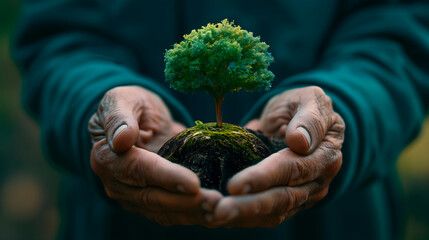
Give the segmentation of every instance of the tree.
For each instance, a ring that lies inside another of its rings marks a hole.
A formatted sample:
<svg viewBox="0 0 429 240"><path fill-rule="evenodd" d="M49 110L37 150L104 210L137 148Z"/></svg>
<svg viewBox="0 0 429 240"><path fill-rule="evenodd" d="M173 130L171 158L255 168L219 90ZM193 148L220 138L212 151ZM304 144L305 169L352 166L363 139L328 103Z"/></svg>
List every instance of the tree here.
<svg viewBox="0 0 429 240"><path fill-rule="evenodd" d="M213 97L215 102L217 126L222 127L221 105L227 92L243 89L247 91L253 91L268 90L274 77L273 73L267 69L274 59L267 50L270 47L265 43L260 41L260 37L254 37L252 32L244 30L225 19L220 23L214 24L210 24L197 30L193 30L190 34L184 36L184 40L178 44L174 44L172 49L166 50L165 57L166 66L165 71L166 80L172 88L185 93L201 90L205 91Z"/></svg>

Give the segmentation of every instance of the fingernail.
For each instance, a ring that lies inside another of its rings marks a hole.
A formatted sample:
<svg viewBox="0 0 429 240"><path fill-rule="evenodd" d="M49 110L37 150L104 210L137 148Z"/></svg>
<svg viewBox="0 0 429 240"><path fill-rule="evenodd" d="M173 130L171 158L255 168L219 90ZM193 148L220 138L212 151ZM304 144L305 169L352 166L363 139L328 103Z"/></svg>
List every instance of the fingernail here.
<svg viewBox="0 0 429 240"><path fill-rule="evenodd" d="M212 212L213 210L209 203L207 202L203 202L201 206L203 210L208 212Z"/></svg>
<svg viewBox="0 0 429 240"><path fill-rule="evenodd" d="M229 221L233 219L238 216L239 212L238 213L238 209L235 208L231 210L226 220L227 221Z"/></svg>
<svg viewBox="0 0 429 240"><path fill-rule="evenodd" d="M251 188L250 184L246 184L243 186L242 193L245 194L246 194L250 192L251 190Z"/></svg>
<svg viewBox="0 0 429 240"><path fill-rule="evenodd" d="M311 137L308 131L303 127L299 127L298 126L297 131L301 132L304 136L306 140L308 145L308 149L310 149L311 145Z"/></svg>
<svg viewBox="0 0 429 240"><path fill-rule="evenodd" d="M111 140L110 139L110 143L111 147L113 147L113 143L118 135L128 128L129 127L125 124L120 126L119 126L116 131L115 131Z"/></svg>
<svg viewBox="0 0 429 240"><path fill-rule="evenodd" d="M183 193L187 193L187 192L186 188L182 185L178 185L177 188L178 191Z"/></svg>
<svg viewBox="0 0 429 240"><path fill-rule="evenodd" d="M208 213L204 215L206 216L205 217L206 221L210 223L211 222L214 220L214 215L210 213Z"/></svg>

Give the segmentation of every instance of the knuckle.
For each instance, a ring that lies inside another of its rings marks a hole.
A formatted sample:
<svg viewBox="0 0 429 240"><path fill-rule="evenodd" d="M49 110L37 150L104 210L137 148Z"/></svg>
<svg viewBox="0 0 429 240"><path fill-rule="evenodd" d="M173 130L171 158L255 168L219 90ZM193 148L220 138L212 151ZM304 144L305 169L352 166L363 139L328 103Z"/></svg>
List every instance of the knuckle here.
<svg viewBox="0 0 429 240"><path fill-rule="evenodd" d="M314 204L315 203L309 203L305 205L304 208L305 209L311 208Z"/></svg>
<svg viewBox="0 0 429 240"><path fill-rule="evenodd" d="M286 218L286 216L282 214L278 216L276 220L276 226L281 224Z"/></svg>
<svg viewBox="0 0 429 240"><path fill-rule="evenodd" d="M332 99L327 95L326 94L323 89L317 86L313 86L309 88L312 90L317 101L325 107L332 108Z"/></svg>
<svg viewBox="0 0 429 240"><path fill-rule="evenodd" d="M342 156L343 156L341 151L337 151L338 153L337 157L333 162L332 167L331 165L332 171L334 176L338 173L341 168L342 164Z"/></svg>
<svg viewBox="0 0 429 240"><path fill-rule="evenodd" d="M290 171L288 183L291 184L298 178L302 176L303 167L301 163L301 161L295 161L291 168L290 167Z"/></svg>
<svg viewBox="0 0 429 240"><path fill-rule="evenodd" d="M116 199L114 200L118 199L118 195L115 193L116 192L107 187L105 187L105 191L107 196L112 199Z"/></svg>
<svg viewBox="0 0 429 240"><path fill-rule="evenodd" d="M339 153L341 152L340 150L336 149L334 144L330 142L326 142L320 148L321 151L320 152L321 158L323 165L327 166L331 166L335 161L337 161Z"/></svg>
<svg viewBox="0 0 429 240"><path fill-rule="evenodd" d="M148 171L143 171L142 168L143 168L142 165L141 161L136 160L129 162L129 166L126 173L125 174L135 182L138 186L143 187L147 186L146 179L146 177L142 176L142 172L145 176Z"/></svg>
<svg viewBox="0 0 429 240"><path fill-rule="evenodd" d="M288 211L295 207L296 203L296 199L295 197L289 189L288 187L285 187L280 194L282 196L280 196L276 199L283 199L284 203L282 211Z"/></svg>
<svg viewBox="0 0 429 240"><path fill-rule="evenodd" d="M259 201L252 206L253 210L254 208L254 213L258 214L259 215L269 215L275 213L279 208L279 198L278 197L270 201Z"/></svg>
<svg viewBox="0 0 429 240"><path fill-rule="evenodd" d="M268 222L267 220L266 226L270 228L271 228L275 227L279 225L285 220L285 216L282 214L278 215L277 215L270 218Z"/></svg>
<svg viewBox="0 0 429 240"><path fill-rule="evenodd" d="M325 93L321 87L317 86L311 86L307 88L312 91L316 96L321 95L325 95Z"/></svg>
<svg viewBox="0 0 429 240"><path fill-rule="evenodd" d="M98 107L97 112L100 116L104 116L104 113L110 109L115 106L115 100L117 93L117 89L115 88L106 92L101 101Z"/></svg>
<svg viewBox="0 0 429 240"><path fill-rule="evenodd" d="M329 148L324 148L322 154L324 165L325 172L327 172L329 176L333 176L332 177L336 175L340 169L342 165L342 153L340 150Z"/></svg>
<svg viewBox="0 0 429 240"><path fill-rule="evenodd" d="M325 163L328 163L325 165L329 166L333 164L336 161L337 157L339 151L338 150L327 147L325 147L324 149L323 147L322 155Z"/></svg>
<svg viewBox="0 0 429 240"><path fill-rule="evenodd" d="M102 124L100 124L100 119L98 115L99 114L94 113L88 122L88 130L92 138L96 141L101 138L99 137L103 135L104 135L104 130L102 126Z"/></svg>
<svg viewBox="0 0 429 240"><path fill-rule="evenodd" d="M152 189L148 188L141 191L138 191L135 195L135 201L141 203L142 203L143 206L150 207L156 204L157 200L156 200Z"/></svg>
<svg viewBox="0 0 429 240"><path fill-rule="evenodd" d="M324 98L325 104L331 109L332 109L333 103L332 99L327 95L325 95Z"/></svg>
<svg viewBox="0 0 429 240"><path fill-rule="evenodd" d="M105 118L104 124L104 128L109 131L109 130L114 131L116 126L118 126L126 123L125 122L125 121L119 117L120 115L120 109L116 108L112 108L107 114Z"/></svg>
<svg viewBox="0 0 429 240"><path fill-rule="evenodd" d="M307 192L300 193L302 194L301 196L296 198L297 199L297 203L295 207L304 205L305 204L309 201L311 192L309 191L305 191Z"/></svg>
<svg viewBox="0 0 429 240"><path fill-rule="evenodd" d="M115 199L120 199L121 197L121 193L123 192L123 188L122 184L118 181L113 179L114 180L109 180L108 183L105 183L105 190L109 197Z"/></svg>
<svg viewBox="0 0 429 240"><path fill-rule="evenodd" d="M335 119L338 124L338 128L339 127L343 128L344 131L345 127L345 123L344 120L339 114L335 112L334 115Z"/></svg>
<svg viewBox="0 0 429 240"><path fill-rule="evenodd" d="M173 222L172 217L167 214L156 214L153 216L153 220L159 224L163 226L170 226L174 225Z"/></svg>
<svg viewBox="0 0 429 240"><path fill-rule="evenodd" d="M123 91L124 93L124 89L128 88L124 86L118 86L120 87L115 87L111 89L106 92L103 98L103 100L107 102L111 102L118 97L119 94L120 96Z"/></svg>
<svg viewBox="0 0 429 240"><path fill-rule="evenodd" d="M101 145L101 143L96 143L93 148L91 152L90 162L92 170L99 176L103 174L106 168L110 166L112 162L112 160L110 156L110 152L106 145L105 144Z"/></svg>
<svg viewBox="0 0 429 240"><path fill-rule="evenodd" d="M134 208L133 210L129 205L125 204L121 204L122 208L126 211L131 212L133 212Z"/></svg>
<svg viewBox="0 0 429 240"><path fill-rule="evenodd" d="M161 163L160 161L151 159L146 159L146 158L142 161L136 161L132 175L136 180L138 185L143 187L147 186L152 182L156 181L157 176L155 175L164 171L162 169Z"/></svg>
<svg viewBox="0 0 429 240"><path fill-rule="evenodd" d="M90 164L93 171L97 176L100 176L101 172L101 170L96 157L92 154L91 155L90 160Z"/></svg>
<svg viewBox="0 0 429 240"><path fill-rule="evenodd" d="M274 173L269 171L265 171L262 169L259 170L259 176L263 177L265 178L252 178L256 180L259 179L267 179L271 180L271 182L277 185L279 184L283 184L283 179L286 177L283 175L286 175L284 165L285 161L284 163L285 158L283 157L279 157L277 158L273 158L271 164L273 165L271 166L276 166L276 170L275 168Z"/></svg>
<svg viewBox="0 0 429 240"><path fill-rule="evenodd" d="M114 168L118 170L113 172L114 176L114 177L118 179L121 179L129 183L129 184L136 185L140 187L146 187L147 185L146 175L143 169L142 163L143 162L138 159L130 159L126 161L116 161Z"/></svg>
<svg viewBox="0 0 429 240"><path fill-rule="evenodd" d="M118 88L113 88L109 90L108 90L105 95L105 97L111 97L115 95L118 90Z"/></svg>
<svg viewBox="0 0 429 240"><path fill-rule="evenodd" d="M325 93L322 88L315 86L309 88L314 92L314 99L316 107L313 111L314 118L320 122L322 122L322 123L319 129L325 129L324 125L329 125L330 122L334 111L333 110L333 106L332 99L327 95ZM320 126L315 126L318 127Z"/></svg>
<svg viewBox="0 0 429 240"><path fill-rule="evenodd" d="M316 183L318 187L322 187L325 186L326 182L322 177L318 177L320 178L315 179L315 183Z"/></svg>
<svg viewBox="0 0 429 240"><path fill-rule="evenodd" d="M121 201L119 201L119 202L123 209L129 212L135 212L135 206L127 202Z"/></svg>
<svg viewBox="0 0 429 240"><path fill-rule="evenodd" d="M343 119L338 113L334 113L333 118L333 123L331 127L330 126L330 130L337 133L337 137L341 138L342 140L346 128L345 123Z"/></svg>
<svg viewBox="0 0 429 240"><path fill-rule="evenodd" d="M320 197L320 199L318 200L320 200L327 196L328 192L329 192L329 188L327 187L325 188L324 189L321 194Z"/></svg>
<svg viewBox="0 0 429 240"><path fill-rule="evenodd" d="M309 177L311 173L311 166L309 166L309 162L301 159L299 159L293 162L295 163L293 164L292 165L290 176L288 183L293 184L297 183L301 179L305 179Z"/></svg>
<svg viewBox="0 0 429 240"><path fill-rule="evenodd" d="M307 201L309 202L306 204L305 203L305 208L308 208L314 205L314 203L319 201L326 197L326 196L328 193L328 186L325 187L317 193L312 196L311 201Z"/></svg>
<svg viewBox="0 0 429 240"><path fill-rule="evenodd" d="M157 222L157 218L159 218L159 217L155 217L158 215L152 212L144 212L146 213L141 214L143 213L139 213L139 215L153 222L159 223Z"/></svg>

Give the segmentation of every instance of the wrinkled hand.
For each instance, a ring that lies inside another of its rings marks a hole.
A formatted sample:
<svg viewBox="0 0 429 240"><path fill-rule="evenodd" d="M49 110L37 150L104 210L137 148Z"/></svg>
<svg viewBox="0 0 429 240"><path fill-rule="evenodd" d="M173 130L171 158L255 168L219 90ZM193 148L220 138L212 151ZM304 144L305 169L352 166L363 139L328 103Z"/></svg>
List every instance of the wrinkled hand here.
<svg viewBox="0 0 429 240"><path fill-rule="evenodd" d="M140 87L134 86L115 88L106 93L99 106L98 110L89 121L89 131L93 140L93 148L91 154L91 165L93 170L99 177L103 183L108 197L116 200L127 210L141 215L163 225L199 225L210 226L205 219L205 214L210 214L218 201L222 196L219 192L210 190L201 189L198 177L190 170L166 160L155 153L170 138L183 130L184 126L174 121L163 101L156 95Z"/></svg>
<svg viewBox="0 0 429 240"><path fill-rule="evenodd" d="M267 103L261 117L248 123L246 127L261 131L266 135L276 139L283 139L289 147L271 155L258 164L245 169L234 176L229 182L227 188L231 195L219 201L214 214L213 223L233 227L275 227L301 210L309 207L326 196L330 183L339 170L342 162L341 148L344 136L345 124L341 117L333 111L331 99L319 87L308 87L287 91L274 97Z"/></svg>

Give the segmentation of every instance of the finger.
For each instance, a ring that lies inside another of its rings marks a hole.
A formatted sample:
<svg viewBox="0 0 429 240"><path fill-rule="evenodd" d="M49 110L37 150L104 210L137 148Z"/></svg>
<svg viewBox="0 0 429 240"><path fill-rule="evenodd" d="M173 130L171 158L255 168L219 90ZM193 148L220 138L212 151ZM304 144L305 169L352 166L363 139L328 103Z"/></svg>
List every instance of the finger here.
<svg viewBox="0 0 429 240"><path fill-rule="evenodd" d="M126 184L138 187L155 186L171 191L177 191L189 194L195 194L199 192L200 183L197 175L190 170L184 167L169 161L152 152L134 147L124 154L118 156L113 174L120 181Z"/></svg>
<svg viewBox="0 0 429 240"><path fill-rule="evenodd" d="M168 191L160 188L154 187L141 188L129 186L121 183L117 183L106 186L106 192L109 197L116 200L129 202L145 211L158 212L195 212L193 213L202 212L213 212L214 209L218 201L222 198L222 194L217 191L204 189L197 194L191 195Z"/></svg>
<svg viewBox="0 0 429 240"><path fill-rule="evenodd" d="M313 154L306 156L300 156L287 148L271 155L259 163L245 169L233 176L228 183L227 188L231 195L236 195L259 192L272 187L286 185L291 186L295 186L310 182L316 179L321 178L324 182L329 183L339 170L342 162L342 155L340 150L336 149L332 149L325 146L320 146Z"/></svg>
<svg viewBox="0 0 429 240"><path fill-rule="evenodd" d="M105 138L104 128L103 127L100 123L100 121L98 116L96 113L92 115L88 123L88 130L91 136L92 140L93 143L97 142Z"/></svg>
<svg viewBox="0 0 429 240"><path fill-rule="evenodd" d="M339 149L339 151L342 147L342 144L344 140L344 134L346 126L344 121L338 113L334 113L332 119L333 124L332 125L328 131L325 137L324 141L328 143L330 143L329 147L335 149Z"/></svg>
<svg viewBox="0 0 429 240"><path fill-rule="evenodd" d="M304 209L304 207L300 206L289 211L289 212L282 215L277 214L273 214L264 216L260 216L252 218L240 219L242 218L236 219L234 219L226 223L221 224L227 228L272 228L277 226L292 217L300 211Z"/></svg>
<svg viewBox="0 0 429 240"><path fill-rule="evenodd" d="M278 129L289 124L290 119L292 118L290 109L286 106L281 105L277 106L268 106L264 111L262 121L264 135L265 133L267 136L271 136L275 138L279 138Z"/></svg>
<svg viewBox="0 0 429 240"><path fill-rule="evenodd" d="M138 206L126 201L120 201L120 203L125 210L131 212L135 213L141 216L157 223L163 226L186 225L184 226L194 225L198 225L202 226L211 227L212 225L206 220L205 215L203 211L196 212L192 211L193 212L157 212L147 211Z"/></svg>
<svg viewBox="0 0 429 240"><path fill-rule="evenodd" d="M137 213L154 221L162 225L168 226L175 225L203 225L209 227L215 227L207 221L206 215L212 213L217 203L223 196L217 191L203 189L200 194L192 196L168 192L164 190L156 188L149 188L147 189L133 189L131 193L122 195L123 196L128 196L128 199L120 197L119 201L126 210ZM133 199L129 200L129 196L133 196Z"/></svg>
<svg viewBox="0 0 429 240"><path fill-rule="evenodd" d="M251 129L251 130L256 131L260 130L260 120L254 119L250 121L244 126L244 128Z"/></svg>
<svg viewBox="0 0 429 240"><path fill-rule="evenodd" d="M301 97L301 101L302 103L288 125L286 132L286 144L294 151L301 154L308 154L314 151L324 138L325 135L331 125L331 117L333 113L331 100L323 91L323 90L317 87L313 87L313 95L311 96L306 95Z"/></svg>
<svg viewBox="0 0 429 240"><path fill-rule="evenodd" d="M139 136L137 141L135 145L138 147L142 148L147 149L146 147L147 143L151 140L154 134L154 131L150 129L149 130L145 130L141 129L139 131Z"/></svg>
<svg viewBox="0 0 429 240"><path fill-rule="evenodd" d="M235 222L251 222L261 224L266 224L261 219L265 216L277 216L277 220L283 221L291 216L290 212L298 208L303 208L313 193L318 192L323 188L316 182L312 182L307 184L295 187L277 187L260 193L247 195L226 197L219 202L215 210L215 215L214 222L221 224L229 224ZM321 199L312 199L316 201ZM271 220L269 224L273 224ZM277 225L281 223L280 221Z"/></svg>
<svg viewBox="0 0 429 240"><path fill-rule="evenodd" d="M131 100L122 89L115 89L106 93L106 94L99 106L97 114L100 116L107 140L108 143L112 151L119 153L123 152L131 148L136 142L138 138L139 132L138 120L137 103Z"/></svg>
<svg viewBox="0 0 429 240"><path fill-rule="evenodd" d="M142 149L133 146L129 151L119 155L110 151L105 138L99 142L95 143L91 153L91 166L94 172L100 177L103 182L107 182L113 179L128 185L137 187L156 186L170 191L174 191L189 194L195 194L199 192L200 188L200 184L198 176L190 170L184 167L169 161L152 152Z"/></svg>

